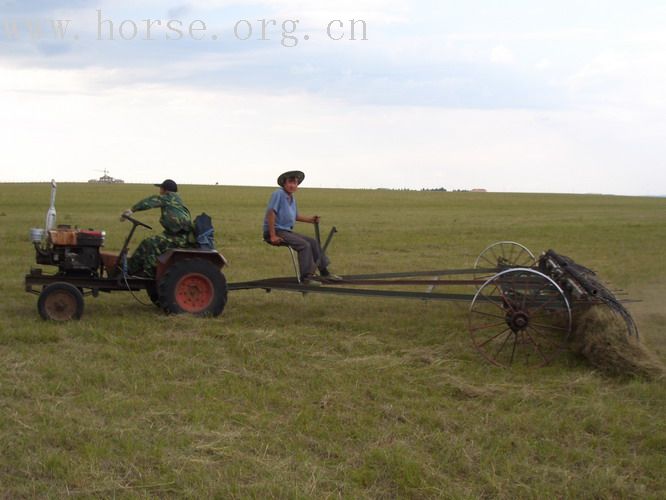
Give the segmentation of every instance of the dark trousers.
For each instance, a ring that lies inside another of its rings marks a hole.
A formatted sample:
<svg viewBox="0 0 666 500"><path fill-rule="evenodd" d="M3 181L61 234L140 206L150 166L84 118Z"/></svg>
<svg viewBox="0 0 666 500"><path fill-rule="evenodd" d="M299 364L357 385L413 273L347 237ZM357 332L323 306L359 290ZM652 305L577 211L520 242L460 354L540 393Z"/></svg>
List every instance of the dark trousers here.
<svg viewBox="0 0 666 500"><path fill-rule="evenodd" d="M145 239L141 242L132 256L127 259L127 274L134 275L141 272L145 273L149 277L154 277L157 265L157 258L171 248L185 248L189 247L187 235L168 235L165 233L151 236Z"/></svg>
<svg viewBox="0 0 666 500"><path fill-rule="evenodd" d="M317 267L316 262L321 259L318 266L320 271L327 268L329 264L329 260L326 255L322 255L320 246L314 238L309 237L289 231L277 230L276 235L283 239L285 243L293 248L298 254L300 273L302 277L314 274ZM264 239L268 239L266 234Z"/></svg>

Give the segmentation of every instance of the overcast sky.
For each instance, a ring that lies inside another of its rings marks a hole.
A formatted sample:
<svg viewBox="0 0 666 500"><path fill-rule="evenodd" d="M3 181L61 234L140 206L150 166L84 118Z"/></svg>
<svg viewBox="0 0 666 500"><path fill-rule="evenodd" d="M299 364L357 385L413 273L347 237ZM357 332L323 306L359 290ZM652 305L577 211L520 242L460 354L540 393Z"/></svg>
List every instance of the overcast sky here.
<svg viewBox="0 0 666 500"><path fill-rule="evenodd" d="M305 186L321 187L485 189L499 191L665 195L666 185L666 1L494 1L442 2L389 0L257 0L242 2L222 0L163 1L93 0L0 0L0 181L81 181L100 176L103 169L128 182L157 182L166 177L192 184L273 185L280 172L299 168L307 173ZM350 19L365 21L356 23L355 41L350 39Z"/></svg>

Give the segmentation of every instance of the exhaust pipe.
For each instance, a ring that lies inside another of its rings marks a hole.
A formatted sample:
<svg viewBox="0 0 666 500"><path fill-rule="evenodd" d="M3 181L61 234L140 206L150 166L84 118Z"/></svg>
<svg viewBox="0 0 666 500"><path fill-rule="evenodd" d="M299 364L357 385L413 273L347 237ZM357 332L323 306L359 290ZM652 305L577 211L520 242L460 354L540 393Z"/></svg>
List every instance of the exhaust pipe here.
<svg viewBox="0 0 666 500"><path fill-rule="evenodd" d="M49 230L55 228L56 224L56 211L55 207L56 187L56 183L54 179L51 180L51 193L50 206L47 212L45 222L45 228L30 228L30 239L37 249L43 241L45 236Z"/></svg>
<svg viewBox="0 0 666 500"><path fill-rule="evenodd" d="M56 224L56 211L55 207L56 187L56 183L54 179L52 179L51 184L51 193L50 206L48 210L46 215L45 226L45 231L55 228Z"/></svg>

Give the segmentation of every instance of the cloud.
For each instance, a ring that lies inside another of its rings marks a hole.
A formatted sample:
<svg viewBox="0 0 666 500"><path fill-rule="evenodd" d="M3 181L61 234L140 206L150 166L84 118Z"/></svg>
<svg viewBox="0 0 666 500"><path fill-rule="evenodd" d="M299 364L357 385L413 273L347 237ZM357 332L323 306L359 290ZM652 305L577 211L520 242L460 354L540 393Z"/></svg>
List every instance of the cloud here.
<svg viewBox="0 0 666 500"><path fill-rule="evenodd" d="M566 80L569 90L578 96L579 103L589 106L596 106L600 105L634 109L653 110L666 108L666 61L661 50L646 49L640 52L623 50L603 52Z"/></svg>
<svg viewBox="0 0 666 500"><path fill-rule="evenodd" d="M39 53L45 56L54 56L64 54L70 52L72 49L72 45L67 43L43 41L39 42L37 46Z"/></svg>
<svg viewBox="0 0 666 500"><path fill-rule="evenodd" d="M514 54L505 46L500 45L492 48L490 54L490 61L497 64L512 64L515 60Z"/></svg>
<svg viewBox="0 0 666 500"><path fill-rule="evenodd" d="M493 39L492 44L464 41L452 34L422 32L410 22L416 12L421 16L427 4L412 4L398 0L385 3L374 0L346 1L332 8L328 2L280 1L267 0L241 9L232 2L221 0L209 2L195 1L175 6L165 14L207 19L207 40L164 40L164 30L157 32L153 41L141 40L146 34L140 19L163 14L163 2L150 0L137 7L132 2L124 1L95 3L95 7L66 13L79 40L35 44L25 38L5 46L4 55L35 67L72 68L98 67L123 70L129 83L190 85L199 88L253 91L279 95L289 92L307 92L315 95L344 100L357 105L413 105L452 108L506 108L529 109L565 106L566 93L531 67L520 67L513 49ZM285 40L279 26L273 28L268 41L258 39L260 28L255 22L253 36L247 41L238 40L233 33L234 19L261 17L300 17L298 47L286 48L281 45ZM331 41L325 32L326 21L337 17L367 19L369 37L367 41ZM134 40L121 40L117 31L124 18L137 24L139 32ZM98 40L96 7L101 9L106 29L113 23L115 39ZM115 78L108 83L114 87L120 82ZM302 40L305 32L311 37L309 41ZM214 41L209 38L213 34L219 37Z"/></svg>
<svg viewBox="0 0 666 500"><path fill-rule="evenodd" d="M192 10L192 6L187 4L183 4L172 8L167 11L167 17L170 19L179 19L183 18L189 14L190 14Z"/></svg>
<svg viewBox="0 0 666 500"><path fill-rule="evenodd" d="M486 63L487 59L478 59L475 52L463 57L453 49L438 51L431 41L424 37L359 41L332 41L320 33L310 41L299 40L299 47L283 48L279 31L269 41L255 40L242 41L229 34L216 41L180 40L176 41L135 39L130 41L108 39L107 35L100 41L90 35L75 42L45 47L51 52L38 52L26 41L15 46L14 58L23 50L22 63L28 62L35 67L70 68L100 67L110 69L123 69L128 83L166 84L170 82L200 88L224 88L280 95L290 92L308 92L316 95L345 100L356 105L414 105L459 108L543 108L563 105L563 94L536 73L531 73L516 65ZM512 57L508 50L496 47L493 53L496 61L508 62ZM108 84L115 86L119 83L116 78Z"/></svg>
<svg viewBox="0 0 666 500"><path fill-rule="evenodd" d="M113 78L112 70L89 69L85 70L3 70L0 125L6 132L0 140L3 156L20 169L2 172L2 181L51 179L55 168L61 181L82 181L94 176L94 168L108 168L113 175L131 182L150 182L167 175L189 183L272 185L277 171L295 167L308 172L309 186L346 187L411 187L484 188L497 191L653 193L666 181L666 167L650 160L653 156L666 157L666 146L639 133L626 136L625 131L645 116L611 113L451 109L417 106L356 106L337 99L296 92L278 96L229 90L196 89L183 85L138 84L99 89L98 81ZM663 118L655 116L641 126L653 128L655 138L664 134ZM44 93L39 82L50 81L51 94Z"/></svg>
<svg viewBox="0 0 666 500"><path fill-rule="evenodd" d="M16 0L0 0L0 11L5 15L38 15L42 14L46 15L61 9L73 10L90 8L100 4L101 0L32 0L28 1Z"/></svg>

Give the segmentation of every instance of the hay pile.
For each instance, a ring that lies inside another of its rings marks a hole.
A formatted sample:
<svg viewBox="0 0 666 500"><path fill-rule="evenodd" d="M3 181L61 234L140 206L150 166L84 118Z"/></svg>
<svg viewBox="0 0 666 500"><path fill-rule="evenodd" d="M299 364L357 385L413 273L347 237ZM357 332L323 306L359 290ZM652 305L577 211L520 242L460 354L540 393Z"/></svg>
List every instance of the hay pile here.
<svg viewBox="0 0 666 500"><path fill-rule="evenodd" d="M583 355L594 367L608 375L652 380L666 376L666 367L647 350L636 337L627 336L627 326L622 318L604 305L590 307L592 308L579 315L574 328L572 346L575 351Z"/></svg>

